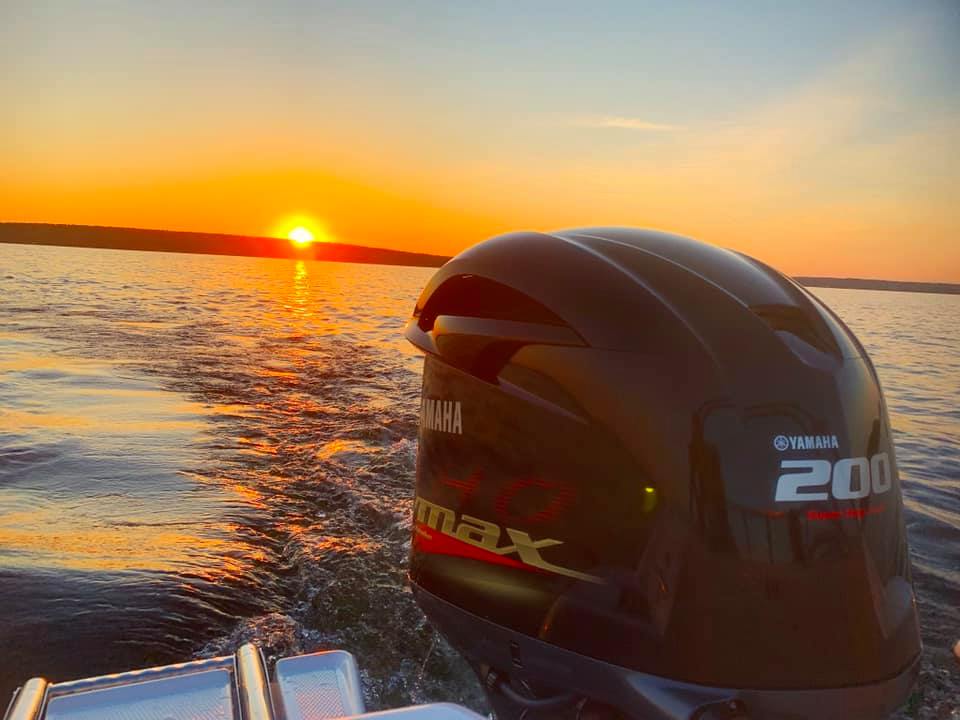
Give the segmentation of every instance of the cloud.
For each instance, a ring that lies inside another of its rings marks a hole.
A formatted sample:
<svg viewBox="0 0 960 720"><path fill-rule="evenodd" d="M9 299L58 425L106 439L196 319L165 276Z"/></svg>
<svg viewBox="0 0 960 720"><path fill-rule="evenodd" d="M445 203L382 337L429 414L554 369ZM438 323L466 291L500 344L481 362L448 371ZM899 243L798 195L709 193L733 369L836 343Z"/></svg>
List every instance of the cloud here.
<svg viewBox="0 0 960 720"><path fill-rule="evenodd" d="M670 132L683 129L676 125L652 122L639 118L619 116L592 116L577 119L574 124L581 127L606 129L610 128L654 132Z"/></svg>

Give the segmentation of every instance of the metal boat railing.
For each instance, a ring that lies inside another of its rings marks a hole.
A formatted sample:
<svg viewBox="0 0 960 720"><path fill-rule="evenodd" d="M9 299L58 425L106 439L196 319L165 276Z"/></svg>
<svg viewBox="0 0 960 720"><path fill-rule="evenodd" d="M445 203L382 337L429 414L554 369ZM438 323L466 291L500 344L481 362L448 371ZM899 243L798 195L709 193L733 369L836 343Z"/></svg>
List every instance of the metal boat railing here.
<svg viewBox="0 0 960 720"><path fill-rule="evenodd" d="M321 720L351 717L403 718L409 720L479 720L479 716L459 706L444 704L425 705L366 715L356 661L350 653L339 650L282 658L275 665L272 680L260 649L255 644L245 644L233 655L57 683L49 683L43 678L32 678L15 692L3 720L197 720Z"/></svg>

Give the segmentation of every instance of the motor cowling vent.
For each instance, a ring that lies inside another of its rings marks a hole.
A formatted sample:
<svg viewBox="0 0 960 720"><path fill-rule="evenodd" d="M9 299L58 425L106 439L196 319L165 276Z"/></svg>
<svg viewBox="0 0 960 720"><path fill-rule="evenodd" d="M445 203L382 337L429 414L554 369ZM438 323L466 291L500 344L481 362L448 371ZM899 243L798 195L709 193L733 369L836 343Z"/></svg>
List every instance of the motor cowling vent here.
<svg viewBox="0 0 960 720"><path fill-rule="evenodd" d="M798 338L821 352L827 353L835 357L841 357L841 350L832 334L819 317L814 318L804 309L797 306L778 304L752 306L750 310L769 325L774 331L788 333Z"/></svg>
<svg viewBox="0 0 960 720"><path fill-rule="evenodd" d="M562 326L566 324L559 317L539 303L520 292L498 282L474 275L463 275L448 279L432 294L424 307L415 312L421 331L430 332L438 315L446 315Z"/></svg>

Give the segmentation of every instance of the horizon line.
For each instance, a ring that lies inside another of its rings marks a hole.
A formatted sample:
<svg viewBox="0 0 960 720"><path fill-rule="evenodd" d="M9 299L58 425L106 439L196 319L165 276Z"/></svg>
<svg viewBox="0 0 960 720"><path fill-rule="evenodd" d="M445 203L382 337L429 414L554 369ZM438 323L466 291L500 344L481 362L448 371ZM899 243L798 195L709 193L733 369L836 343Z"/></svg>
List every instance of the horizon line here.
<svg viewBox="0 0 960 720"><path fill-rule="evenodd" d="M286 243L289 239L276 236L206 231L202 230L186 230L75 223L0 220L0 226L40 226L54 228L76 228L188 235L197 235L221 238L238 238ZM955 288L960 291L960 282L940 280L894 280L882 278L870 278L847 276L835 276L795 274L787 276L803 284L824 281L880 283L934 287ZM453 256L442 255L413 250L403 250L346 242L338 239L330 241L317 241L309 247L339 246L428 258L450 260ZM57 246L52 243L18 243L17 241L0 238L0 243ZM61 247L90 247L96 250L96 246L70 245ZM199 252L195 254L223 255L225 253L207 253ZM98 248L124 250L133 248ZM184 252L177 250L162 250L166 252Z"/></svg>

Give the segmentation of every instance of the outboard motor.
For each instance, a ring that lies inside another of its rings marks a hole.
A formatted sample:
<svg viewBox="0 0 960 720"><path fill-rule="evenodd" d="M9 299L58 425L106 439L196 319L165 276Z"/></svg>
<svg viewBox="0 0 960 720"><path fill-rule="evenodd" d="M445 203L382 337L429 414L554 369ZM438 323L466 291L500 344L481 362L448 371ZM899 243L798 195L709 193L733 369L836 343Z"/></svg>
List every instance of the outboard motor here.
<svg viewBox="0 0 960 720"><path fill-rule="evenodd" d="M417 600L432 623L473 664L500 719L551 717L855 719L886 717L905 701L917 674L920 646L897 468L887 412L875 370L852 332L817 298L779 272L747 256L670 234L621 228L587 228L547 234L513 233L490 239L458 255L435 273L418 301L405 336L425 353L410 578Z"/></svg>

